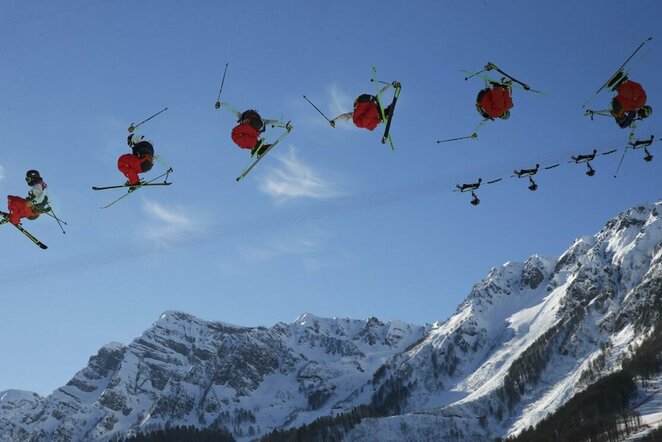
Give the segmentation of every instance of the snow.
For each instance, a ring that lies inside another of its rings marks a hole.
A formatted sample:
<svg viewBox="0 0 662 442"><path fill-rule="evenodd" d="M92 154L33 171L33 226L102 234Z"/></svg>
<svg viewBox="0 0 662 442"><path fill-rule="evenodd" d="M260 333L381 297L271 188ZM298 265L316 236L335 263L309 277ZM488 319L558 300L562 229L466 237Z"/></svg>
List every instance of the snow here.
<svg viewBox="0 0 662 442"><path fill-rule="evenodd" d="M12 389L0 392L0 407L2 402L34 401L42 398L36 393L23 390Z"/></svg>
<svg viewBox="0 0 662 442"><path fill-rule="evenodd" d="M639 393L637 398L633 401L631 409L639 413L640 419L640 425L638 431L629 436L625 441L633 441L644 436L653 430L662 426L662 374L649 381L645 386L639 386Z"/></svg>
<svg viewBox="0 0 662 442"><path fill-rule="evenodd" d="M385 382L394 382L412 391L401 416L365 420L350 433L347 440L449 440L461 433L463 440L483 440L488 437L511 435L532 426L598 378L618 369L623 358L644 338L646 330L636 332L632 323L652 294L642 288L662 278L662 222L657 214L660 203L634 208L609 221L597 235L578 238L559 259L533 255L525 263L511 262L491 269L448 320L423 327L398 320L323 318L306 312L289 324L279 323L272 327L244 327L202 319L177 311L165 311L150 328L128 345L107 343L71 381L46 398L17 390L0 391L0 442L4 430L16 436L34 431L64 432L76 440L103 440L122 433L166 424L207 426L219 419L243 442L273 430L308 424L317 418L350 411L357 405L370 403L374 394ZM543 367L527 382L513 406L503 408L503 387L513 367L535 344L545 356ZM662 415L662 379L642 388L634 407L642 416L642 425L659 425ZM589 377L587 369L603 358L605 365ZM235 421L237 413L250 414L249 420ZM502 407L504 418L495 418L493 409ZM539 344L543 334L548 342Z"/></svg>

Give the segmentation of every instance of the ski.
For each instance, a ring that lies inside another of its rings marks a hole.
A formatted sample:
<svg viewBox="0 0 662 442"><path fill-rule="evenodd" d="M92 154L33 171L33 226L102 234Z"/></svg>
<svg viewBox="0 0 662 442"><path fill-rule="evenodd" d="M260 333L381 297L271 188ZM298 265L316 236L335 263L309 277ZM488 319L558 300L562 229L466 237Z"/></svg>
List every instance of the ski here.
<svg viewBox="0 0 662 442"><path fill-rule="evenodd" d="M108 208L142 187L157 185L163 185L167 186L173 183L167 181L169 174L174 171L170 167L166 172L156 177L151 180L146 182L142 182L136 185L128 185L116 186L119 188L129 187L128 192L115 200L104 206L100 207L102 209ZM165 177L163 182L159 183L153 183L160 178ZM104 190L104 188L100 188L94 189L95 190ZM113 188L113 186L107 186L107 188Z"/></svg>
<svg viewBox="0 0 662 442"><path fill-rule="evenodd" d="M128 184L127 184L122 185L104 186L100 187L94 186L91 189L96 191L103 190L114 189L119 188L138 187L138 185L134 185L132 186ZM172 184L172 182L162 182L160 183L147 183L140 185L143 186L164 186Z"/></svg>
<svg viewBox="0 0 662 442"><path fill-rule="evenodd" d="M391 119L393 115L396 102L401 88L400 86L396 87L395 93L392 101L391 116L387 119L385 115L385 111L382 102L377 72L376 68L373 66L371 66L372 74L372 81L376 84L377 88L377 99L382 121L386 121L386 125L383 137L382 138L382 144L385 144L388 139L392 151L394 151L394 144L391 137L389 133L390 129Z"/></svg>
<svg viewBox="0 0 662 442"><path fill-rule="evenodd" d="M252 155L248 163L242 172L236 179L237 182L241 181L260 161L263 157L286 137L291 131L292 127L288 121L285 127L286 130L260 155L258 155L254 160Z"/></svg>
<svg viewBox="0 0 662 442"><path fill-rule="evenodd" d="M47 249L47 246L29 232L23 228L20 224L14 224L10 222L8 218L9 214L4 212L0 212L3 222L0 222L0 224L9 224L15 227L28 238L36 245L43 249Z"/></svg>
<svg viewBox="0 0 662 442"><path fill-rule="evenodd" d="M465 77L465 81L466 80L473 77L478 77L483 79L489 83L489 84L498 85L505 87L512 87L531 92L537 93L542 95L546 95L545 92L529 88L528 89L523 86L518 82L508 81L509 82L495 80L487 75L480 72L474 72L466 70L461 70L461 72L471 75L469 77Z"/></svg>
<svg viewBox="0 0 662 442"><path fill-rule="evenodd" d="M477 132L476 134L475 132L470 135L461 137L452 138L441 140L437 140L436 143L438 144L442 143L455 141L467 139L477 139L478 137Z"/></svg>
<svg viewBox="0 0 662 442"><path fill-rule="evenodd" d="M540 91L536 91L531 89L528 85L516 79L503 71L494 64L490 62L488 62L485 67L485 71L494 70L498 72L502 75L508 78L514 82L522 86L524 90L537 92L541 92Z"/></svg>
<svg viewBox="0 0 662 442"><path fill-rule="evenodd" d="M620 80L627 75L630 71L624 71L625 67L639 51L648 41L652 40L652 37L650 37L643 41L625 61L607 81L582 105L582 109L596 96L606 87L613 88L618 82Z"/></svg>
<svg viewBox="0 0 662 442"><path fill-rule="evenodd" d="M399 94L401 90L401 86L397 82L398 86L395 89L395 93L392 101L390 105L391 112L387 120L385 129L384 134L382 138L382 144L386 144L387 138L390 142L393 149L393 144L390 138L390 133L389 133L393 116L394 114L396 104Z"/></svg>

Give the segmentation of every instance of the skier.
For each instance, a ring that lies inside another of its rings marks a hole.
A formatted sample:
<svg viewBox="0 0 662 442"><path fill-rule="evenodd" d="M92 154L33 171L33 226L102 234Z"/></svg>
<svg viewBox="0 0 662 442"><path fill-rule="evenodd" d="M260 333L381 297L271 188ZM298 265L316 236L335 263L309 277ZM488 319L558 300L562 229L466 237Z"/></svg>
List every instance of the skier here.
<svg viewBox="0 0 662 442"><path fill-rule="evenodd" d="M353 112L345 113L341 114L329 121L330 125L335 128L335 121L348 121L351 119L357 127L367 129L371 131L375 129L379 124L383 122L382 114L377 97L369 94L363 94L355 99L353 107ZM380 90L379 94L383 93L390 87L397 89L401 87L400 82L394 81ZM392 103L383 110L384 116L387 120L390 118L394 104Z"/></svg>
<svg viewBox="0 0 662 442"><path fill-rule="evenodd" d="M592 161L595 157L597 153L597 149L596 150L595 148L591 154L575 155L571 156L571 159L577 164L581 162L585 162Z"/></svg>
<svg viewBox="0 0 662 442"><path fill-rule="evenodd" d="M14 225L19 225L21 218L26 218L32 220L36 219L41 213L49 212L50 208L48 206L48 198L46 194L46 190L47 186L37 170L28 170L25 179L27 183L31 188L28 194L27 198L11 195L8 196L8 207L9 215L6 219Z"/></svg>
<svg viewBox="0 0 662 442"><path fill-rule="evenodd" d="M538 172L539 166L539 164L536 164L536 167L532 169L526 169L514 170L514 172L518 178L530 176L534 175Z"/></svg>
<svg viewBox="0 0 662 442"><path fill-rule="evenodd" d="M476 190L480 187L482 180L480 177L476 183L467 183L460 185L456 185L457 189L461 192Z"/></svg>
<svg viewBox="0 0 662 442"><path fill-rule="evenodd" d="M260 138L260 134L264 133L268 125L275 127L282 127L287 128L286 124L279 120L263 119L256 110L250 109L243 112L239 112L227 103L222 103L219 108L222 106L235 115L238 125L233 128L231 134L232 139L241 149L251 149L251 156L257 155L258 157L268 150L271 144L264 144L264 138Z"/></svg>
<svg viewBox="0 0 662 442"><path fill-rule="evenodd" d="M509 109L513 107L512 94L510 83L504 83L490 82L491 87L481 90L478 94L476 100L476 110L486 119L493 120L496 118L507 120L510 115Z"/></svg>
<svg viewBox="0 0 662 442"><path fill-rule="evenodd" d="M536 164L535 168L531 169L526 169L514 170L515 176L519 177L517 178L528 177L530 184L527 188L532 191L536 191L538 187L537 183L533 180L532 176L537 174L540 165Z"/></svg>
<svg viewBox="0 0 662 442"><path fill-rule="evenodd" d="M137 132L134 132L127 137L127 143L132 149L132 153L120 156L118 160L118 168L128 179L125 185L130 185L133 191L141 182L138 174L146 172L152 169L153 165L154 149L152 143L143 136Z"/></svg>
<svg viewBox="0 0 662 442"><path fill-rule="evenodd" d="M571 160L576 164L583 162L587 163L587 169L586 174L591 177L595 175L595 170L589 162L595 159L597 153L597 149L593 149L592 154L587 154L575 155L571 156Z"/></svg>
<svg viewBox="0 0 662 442"><path fill-rule="evenodd" d="M641 84L631 81L625 75L619 84L613 88L618 94L612 99L610 112L620 128L628 128L637 119L641 120L648 117L652 114L652 108L646 105L647 96Z"/></svg>

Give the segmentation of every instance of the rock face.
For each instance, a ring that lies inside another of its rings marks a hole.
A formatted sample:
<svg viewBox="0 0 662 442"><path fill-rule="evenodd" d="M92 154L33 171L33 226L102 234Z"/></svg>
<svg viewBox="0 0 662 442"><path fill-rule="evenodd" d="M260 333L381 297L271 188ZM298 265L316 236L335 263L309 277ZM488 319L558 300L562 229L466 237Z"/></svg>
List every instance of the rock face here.
<svg viewBox="0 0 662 442"><path fill-rule="evenodd" d="M659 214L662 202L628 210L612 220L596 235L579 239L557 260L533 256L524 263L509 263L491 270L487 278L475 285L470 295L449 320L435 326L419 344L388 361L382 371L379 399L399 415L391 418L365 420L351 432L348 439L391 441L416 440L440 440L483 441L516 433L538 422L592 382L620 368L620 363L646 336L662 312L662 221ZM388 401L395 396L390 393L398 389L397 401Z"/></svg>
<svg viewBox="0 0 662 442"><path fill-rule="evenodd" d="M127 346L115 343L104 346L73 379L46 398L30 393L14 391L0 392L0 441L77 441L104 440L133 431L156 429L166 425L226 426L238 438L251 438L285 425L299 425L328 414L350 410L357 403L369 400L371 391L362 392L374 373L386 360L422 338L430 327L412 325L397 321L384 323L374 318L363 321L343 319L322 319L306 313L291 324L280 323L269 329L239 327L217 322L208 322L180 312L165 312L153 326Z"/></svg>
<svg viewBox="0 0 662 442"><path fill-rule="evenodd" d="M270 328L249 328L205 321L183 313L166 311L152 327L128 345L106 344L70 382L45 398L25 391L0 391L0 441L75 441L106 440L140 430L158 429L167 425L224 426L239 440L252 440L271 431L304 425L320 417L351 411L357 405L372 404L390 412L390 418L365 419L347 435L347 440L412 441L443 440L480 441L515 433L534 424L591 383L617 369L625 356L643 340L662 311L662 222L659 215L662 202L630 209L612 220L595 236L579 238L559 259L533 256L523 263L507 263L490 271L446 322L425 326L376 320L322 319L306 313L291 324L280 323Z"/></svg>

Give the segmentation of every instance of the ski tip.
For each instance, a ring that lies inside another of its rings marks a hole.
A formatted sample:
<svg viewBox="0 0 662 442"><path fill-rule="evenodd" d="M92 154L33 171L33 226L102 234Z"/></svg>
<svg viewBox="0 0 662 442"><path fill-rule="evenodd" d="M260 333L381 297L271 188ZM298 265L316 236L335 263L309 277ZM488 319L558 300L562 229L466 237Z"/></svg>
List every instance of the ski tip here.
<svg viewBox="0 0 662 442"><path fill-rule="evenodd" d="M44 250L48 248L48 246L42 243L43 244L38 244L40 248Z"/></svg>

